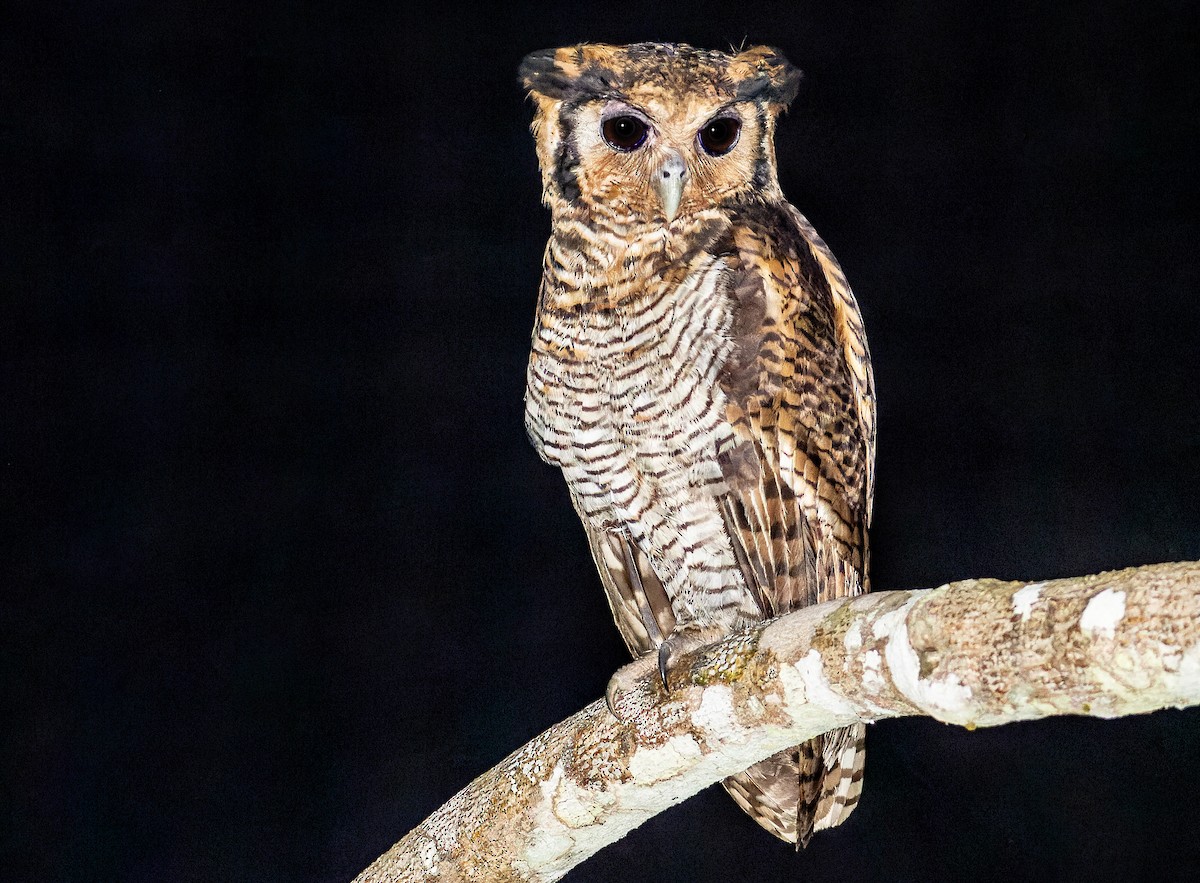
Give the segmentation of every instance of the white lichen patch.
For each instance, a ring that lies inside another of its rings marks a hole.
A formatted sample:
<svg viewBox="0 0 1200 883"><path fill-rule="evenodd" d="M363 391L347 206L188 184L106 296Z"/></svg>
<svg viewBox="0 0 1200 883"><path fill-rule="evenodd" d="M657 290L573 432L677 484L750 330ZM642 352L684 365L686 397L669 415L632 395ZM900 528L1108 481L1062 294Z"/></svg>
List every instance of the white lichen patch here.
<svg viewBox="0 0 1200 883"><path fill-rule="evenodd" d="M1042 589L1045 585L1044 581L1025 586L1016 592L1012 597L1013 611L1019 615L1022 621L1028 619L1034 605L1040 597Z"/></svg>
<svg viewBox="0 0 1200 883"><path fill-rule="evenodd" d="M921 666L919 656L910 643L907 628L899 628L892 635L885 647L885 658L894 684L899 691L932 716L940 720L965 724L971 719L971 708L972 692L957 676L947 673L936 674L924 678L920 676Z"/></svg>
<svg viewBox="0 0 1200 883"><path fill-rule="evenodd" d="M902 628L912 605L910 601L876 619L872 625L872 635L875 640L879 640Z"/></svg>
<svg viewBox="0 0 1200 883"><path fill-rule="evenodd" d="M844 715L855 716L855 710L853 706L831 689L830 683L824 674L821 656L816 649L810 649L807 655L801 659L793 666L782 666L781 677L787 706L797 708L806 703L811 703L832 715Z"/></svg>
<svg viewBox="0 0 1200 883"><path fill-rule="evenodd" d="M852 655L858 652L863 645L863 639L860 626L860 622L855 622L851 627L847 629L844 638L844 645L847 655Z"/></svg>
<svg viewBox="0 0 1200 883"><path fill-rule="evenodd" d="M692 716L693 723L700 730L711 733L724 733L737 724L732 702L732 689L722 685L711 685L703 692L700 704Z"/></svg>
<svg viewBox="0 0 1200 883"><path fill-rule="evenodd" d="M613 796L604 791L588 789L577 784L568 777L564 776L559 779L553 795L553 812L569 828L579 828L596 823L608 805L612 804Z"/></svg>
<svg viewBox="0 0 1200 883"><path fill-rule="evenodd" d="M928 703L949 712L965 708L969 703L972 697L971 689L954 676L945 676L940 678L933 678L925 680L925 693Z"/></svg>
<svg viewBox="0 0 1200 883"><path fill-rule="evenodd" d="M438 852L437 847L433 840L423 838L418 851L419 856L426 874L430 876L437 876L441 873L438 864Z"/></svg>
<svg viewBox="0 0 1200 883"><path fill-rule="evenodd" d="M1172 684L1176 695L1183 697L1195 696L1200 690L1200 644L1196 644L1180 652L1180 659L1177 670L1173 673Z"/></svg>
<svg viewBox="0 0 1200 883"><path fill-rule="evenodd" d="M862 682L864 688L869 691L877 692L885 688L886 684L882 672L882 658L879 652L875 650L870 650L865 654L864 659Z"/></svg>
<svg viewBox="0 0 1200 883"><path fill-rule="evenodd" d="M575 845L574 840L561 825L551 827L540 826L530 833L528 845L517 861L522 862L532 869L551 868L570 853Z"/></svg>
<svg viewBox="0 0 1200 883"><path fill-rule="evenodd" d="M1106 588L1093 597L1085 608L1079 622L1080 629L1085 633L1106 638L1112 638L1118 625L1125 615L1125 592Z"/></svg>
<svg viewBox="0 0 1200 883"><path fill-rule="evenodd" d="M585 790L568 779L561 763L556 763L545 781L540 783L541 798L533 807L533 828L525 849L514 859L513 866L531 879L539 879L539 872L558 867L569 868L572 862L571 857L579 848L575 829L593 825L600 814L598 809L594 812L587 807L586 799L577 792Z"/></svg>
<svg viewBox="0 0 1200 883"><path fill-rule="evenodd" d="M700 747L694 739L688 736L676 735L661 745L653 747L639 747L629 761L629 771L639 784L649 784L669 779L684 770L692 766L701 755Z"/></svg>

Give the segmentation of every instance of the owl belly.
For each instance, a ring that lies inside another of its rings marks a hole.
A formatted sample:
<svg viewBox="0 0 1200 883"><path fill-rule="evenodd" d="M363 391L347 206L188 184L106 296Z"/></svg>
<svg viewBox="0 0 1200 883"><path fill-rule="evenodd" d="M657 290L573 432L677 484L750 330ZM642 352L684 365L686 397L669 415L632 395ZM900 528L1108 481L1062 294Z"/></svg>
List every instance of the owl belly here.
<svg viewBox="0 0 1200 883"><path fill-rule="evenodd" d="M711 259L675 291L639 299L622 309L584 313L556 322L554 313L546 310L535 334L527 397L527 427L543 458L561 467L583 517L597 529L626 535L648 558L670 599L678 623L728 630L761 616L735 558L717 501L726 489L716 454L733 443L718 375L729 353L730 310L723 285L724 265Z"/></svg>

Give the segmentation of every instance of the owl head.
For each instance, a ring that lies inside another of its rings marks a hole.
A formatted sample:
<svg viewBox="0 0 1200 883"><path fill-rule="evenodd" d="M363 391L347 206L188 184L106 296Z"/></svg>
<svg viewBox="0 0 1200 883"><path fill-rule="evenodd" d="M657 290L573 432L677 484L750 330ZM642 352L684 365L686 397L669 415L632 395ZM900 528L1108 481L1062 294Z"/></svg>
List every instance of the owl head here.
<svg viewBox="0 0 1200 883"><path fill-rule="evenodd" d="M621 221L666 225L747 193L779 195L773 141L776 117L794 98L801 75L776 49L760 46L733 54L702 50L681 44L645 43L624 46L588 44L531 53L522 63L519 76L538 107L532 124L543 178L543 198L552 211L592 210Z"/></svg>

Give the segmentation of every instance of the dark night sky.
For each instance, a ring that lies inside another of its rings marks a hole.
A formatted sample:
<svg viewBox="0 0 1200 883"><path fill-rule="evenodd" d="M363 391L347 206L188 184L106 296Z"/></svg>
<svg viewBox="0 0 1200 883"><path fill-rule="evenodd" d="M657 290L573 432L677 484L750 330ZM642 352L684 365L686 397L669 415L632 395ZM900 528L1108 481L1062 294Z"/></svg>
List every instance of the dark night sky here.
<svg viewBox="0 0 1200 883"><path fill-rule="evenodd" d="M1046 578L1200 556L1200 180L1200 15L1194 2L1108 3L667 4L630 11L589 2L482 12L445 3L417 12L398 4L73 3L69 12L30 2L11 4L0 20L0 291L2 575L0 878L44 881L346 881L468 781L529 738L599 696L624 654L559 475L536 459L521 425L524 367L547 222L516 67L525 52L587 39L775 43L807 74L778 138L782 186L839 255L862 305L877 370L880 434L872 580L877 588L923 587L962 577ZM917 719L873 726L863 803L850 821L797 856L760 831L715 787L653 821L569 876L568 881L856 880L1190 878L1199 864L1200 711L1105 722L1066 718L970 733Z"/></svg>

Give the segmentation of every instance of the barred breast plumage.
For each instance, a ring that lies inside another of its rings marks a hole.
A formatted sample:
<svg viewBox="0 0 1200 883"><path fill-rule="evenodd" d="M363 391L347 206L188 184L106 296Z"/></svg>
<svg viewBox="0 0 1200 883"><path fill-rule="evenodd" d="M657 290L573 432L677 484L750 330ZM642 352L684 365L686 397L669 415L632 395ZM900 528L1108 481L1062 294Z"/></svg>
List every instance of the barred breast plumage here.
<svg viewBox="0 0 1200 883"><path fill-rule="evenodd" d="M733 345L728 336L734 313L729 292L730 264L726 257L700 248L671 262L669 249L646 251L654 237L634 237L635 246L618 255L608 239L595 240L592 247L563 254L557 235L547 251L546 277L528 372L527 427L542 456L562 468L582 517L600 531L627 537L646 557L667 592L675 618L726 630L762 614L741 578L717 502L726 487L715 453L730 446L733 439L718 378ZM725 224L719 219L703 219L696 238L711 239ZM610 264L622 266L609 275Z"/></svg>
<svg viewBox="0 0 1200 883"><path fill-rule="evenodd" d="M688 633L710 638L795 607L865 590L874 439L874 407L870 364L858 309L837 263L807 221L781 197L774 168L774 119L794 94L798 73L774 51L760 46L734 56L666 44L627 47L585 45L528 56L521 76L539 105L534 127L552 222L528 372L526 422L530 437L545 460L563 469L619 629L635 656ZM838 824L852 812L861 789L863 728L843 729L777 755L726 781L727 791L758 823L788 842L806 843L813 831Z"/></svg>

